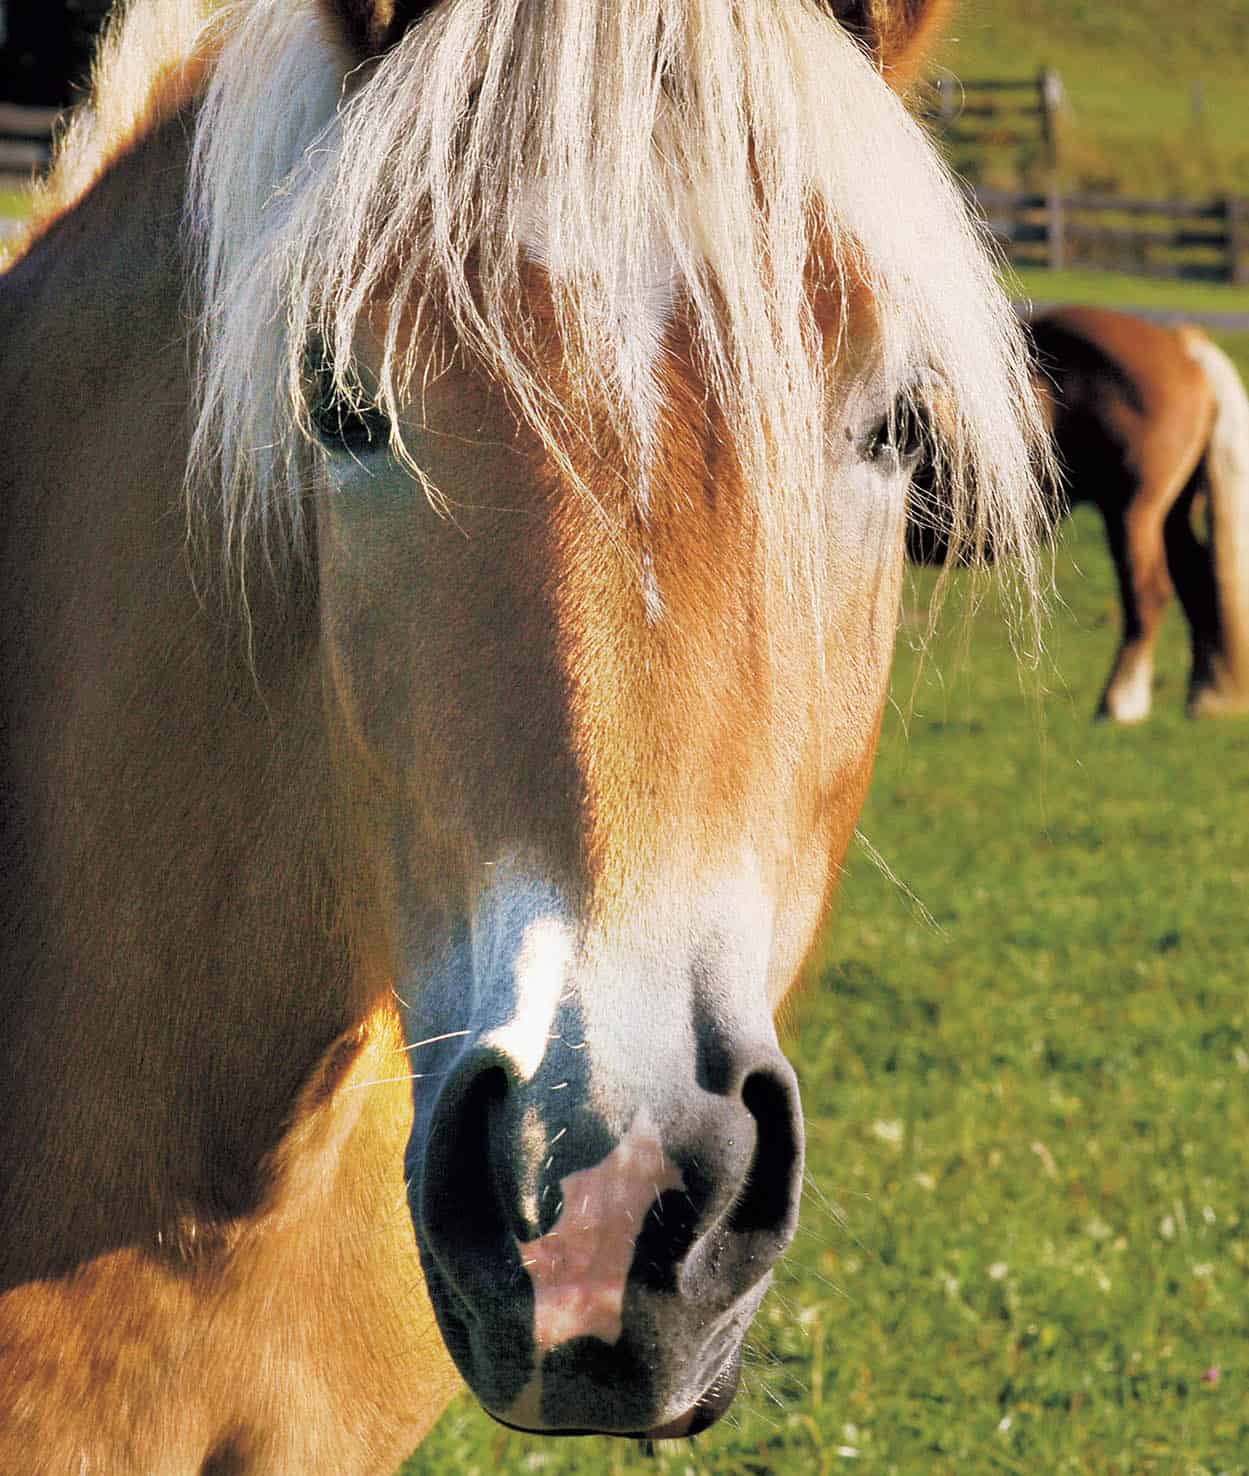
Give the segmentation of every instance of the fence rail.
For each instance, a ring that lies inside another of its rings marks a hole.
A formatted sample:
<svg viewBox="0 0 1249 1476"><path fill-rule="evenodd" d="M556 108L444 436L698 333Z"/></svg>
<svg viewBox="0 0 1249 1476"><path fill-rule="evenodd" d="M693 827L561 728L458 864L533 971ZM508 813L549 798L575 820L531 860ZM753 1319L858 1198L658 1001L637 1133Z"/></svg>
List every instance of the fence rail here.
<svg viewBox="0 0 1249 1476"><path fill-rule="evenodd" d="M56 109L24 106L0 102L0 175L26 180L35 172L44 169L50 160L53 129L59 114Z"/></svg>
<svg viewBox="0 0 1249 1476"><path fill-rule="evenodd" d="M1057 119L1065 97L1059 74L1045 67L1032 78L982 78L963 80L946 75L936 78L921 97L918 110L946 145L982 151L1029 146L1048 164L1054 164L1057 146Z"/></svg>
<svg viewBox="0 0 1249 1476"><path fill-rule="evenodd" d="M981 188L970 192L1013 264L1054 268L1085 267L1153 276L1249 285L1249 200L1232 196L1202 202L1151 200L1103 194L1066 194L1059 192L1015 192Z"/></svg>

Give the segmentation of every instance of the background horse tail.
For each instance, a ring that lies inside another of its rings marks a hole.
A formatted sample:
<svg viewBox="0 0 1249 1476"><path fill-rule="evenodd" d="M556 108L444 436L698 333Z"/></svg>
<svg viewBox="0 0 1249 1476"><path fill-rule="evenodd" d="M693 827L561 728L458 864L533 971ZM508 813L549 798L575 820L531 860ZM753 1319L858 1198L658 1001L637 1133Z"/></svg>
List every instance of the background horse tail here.
<svg viewBox="0 0 1249 1476"><path fill-rule="evenodd" d="M1190 326L1179 330L1186 350L1202 369L1216 401L1215 420L1203 463L1209 488L1212 555L1217 593L1222 647L1214 662L1213 687L1195 695L1194 710L1211 713L1232 708L1249 709L1249 396L1233 361L1199 329Z"/></svg>

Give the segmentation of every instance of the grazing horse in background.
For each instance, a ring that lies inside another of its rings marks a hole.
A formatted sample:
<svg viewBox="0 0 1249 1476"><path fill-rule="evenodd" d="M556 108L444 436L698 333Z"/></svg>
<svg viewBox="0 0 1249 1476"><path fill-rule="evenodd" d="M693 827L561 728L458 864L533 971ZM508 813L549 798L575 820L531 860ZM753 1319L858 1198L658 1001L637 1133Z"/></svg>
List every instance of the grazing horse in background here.
<svg viewBox="0 0 1249 1476"><path fill-rule="evenodd" d="M1154 647L1162 614L1174 588L1190 628L1192 662L1188 693L1189 711L1202 716L1249 711L1249 397L1232 361L1196 327L1164 328L1125 313L1093 308L1063 308L1037 317L1030 326L1038 361L1038 383L1049 420L1069 502L1091 501L1102 514L1119 584L1123 614L1122 638L1100 705L1100 714L1126 724L1142 720L1150 711ZM1194 511L1199 498L1208 509L1209 541L1196 537Z"/></svg>
<svg viewBox="0 0 1249 1476"><path fill-rule="evenodd" d="M0 1469L28 1473L386 1473L422 1435L462 1376L494 1417L532 1431L697 1434L732 1401L743 1336L796 1223L803 1158L798 1092L772 1023L819 922L868 782L895 635L910 468L935 375L956 407L942 424L951 539L1029 558L1043 434L1020 334L954 189L898 99L942 7L937 0L826 4L803 0L134 0L107 40L92 101L74 124L28 242L0 282L3 862L0 1065Z"/></svg>
<svg viewBox="0 0 1249 1476"><path fill-rule="evenodd" d="M1154 649L1162 615L1173 592L1177 593L1189 625L1192 655L1187 708L1196 717L1249 712L1249 397L1233 362L1196 326L1162 327L1128 314L1101 308L1070 307L1048 311L1027 325L1036 360L1035 385L1046 415L1059 470L1055 508L1090 502L1101 512L1119 585L1123 616L1120 644L1097 711L1120 724L1142 721L1151 708ZM918 466L907 533L908 554L918 563L946 563L943 498L930 484L935 470L925 461ZM1194 524L1205 511L1208 536L1199 538Z"/></svg>

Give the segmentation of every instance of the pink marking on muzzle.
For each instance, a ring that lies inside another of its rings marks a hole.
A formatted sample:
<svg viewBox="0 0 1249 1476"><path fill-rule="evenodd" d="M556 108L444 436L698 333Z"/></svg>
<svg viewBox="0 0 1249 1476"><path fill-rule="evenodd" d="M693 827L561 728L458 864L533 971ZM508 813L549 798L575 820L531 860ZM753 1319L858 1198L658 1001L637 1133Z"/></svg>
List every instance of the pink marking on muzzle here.
<svg viewBox="0 0 1249 1476"><path fill-rule="evenodd" d="M666 1155L651 1119L643 1108L618 1146L595 1167L572 1173L560 1182L564 1206L551 1230L537 1240L519 1244L522 1261L531 1278L534 1295L534 1340L540 1355L576 1337L593 1336L614 1344L622 1334L622 1310L628 1274L645 1214L663 1192L685 1188L681 1173Z"/></svg>

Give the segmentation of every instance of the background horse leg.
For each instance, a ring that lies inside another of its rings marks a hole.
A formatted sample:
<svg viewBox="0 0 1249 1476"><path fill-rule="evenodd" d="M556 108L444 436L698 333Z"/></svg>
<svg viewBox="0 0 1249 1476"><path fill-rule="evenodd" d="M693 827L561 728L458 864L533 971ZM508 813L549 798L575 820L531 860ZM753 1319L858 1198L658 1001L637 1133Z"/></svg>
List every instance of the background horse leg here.
<svg viewBox="0 0 1249 1476"><path fill-rule="evenodd" d="M1109 546L1119 584L1123 615L1121 643L1098 708L1098 715L1122 723L1140 722L1148 715L1151 705L1154 645L1163 611L1172 592L1162 532L1162 520L1153 499L1140 495L1117 504L1100 503Z"/></svg>
<svg viewBox="0 0 1249 1476"><path fill-rule="evenodd" d="M1169 571L1189 626L1192 661L1188 690L1189 712L1201 712L1205 694L1217 684L1216 660L1221 644L1218 591L1212 549L1198 537L1194 529L1195 505L1197 497L1209 498L1208 468L1203 458L1166 518L1164 536Z"/></svg>

